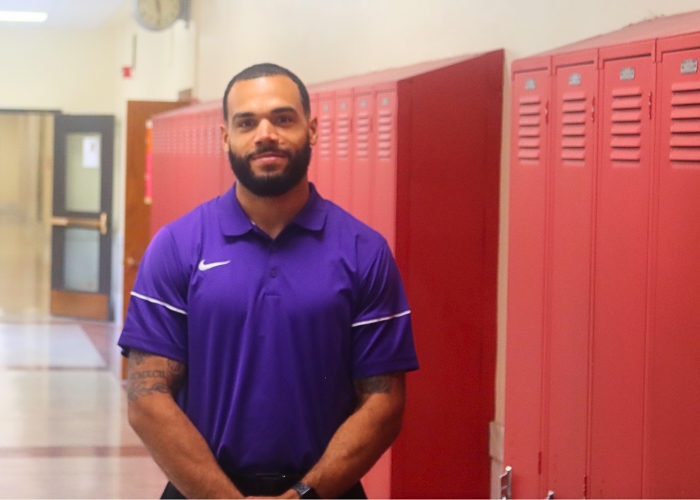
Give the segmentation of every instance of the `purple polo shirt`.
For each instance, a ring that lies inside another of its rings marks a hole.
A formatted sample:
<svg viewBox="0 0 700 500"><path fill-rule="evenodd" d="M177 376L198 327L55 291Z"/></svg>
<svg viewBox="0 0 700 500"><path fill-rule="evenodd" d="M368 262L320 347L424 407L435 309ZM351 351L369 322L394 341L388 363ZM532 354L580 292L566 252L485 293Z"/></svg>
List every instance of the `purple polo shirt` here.
<svg viewBox="0 0 700 500"><path fill-rule="evenodd" d="M418 368L411 327L410 312L396 264L383 237L329 201L322 199L312 185L310 198L302 210L274 241L254 225L241 209L233 189L161 229L153 239L140 266L119 345L126 349L134 348L187 363L187 380L176 400L206 440L224 471L241 473L306 471L318 461L336 430L356 408L353 380L394 371L410 371Z"/></svg>

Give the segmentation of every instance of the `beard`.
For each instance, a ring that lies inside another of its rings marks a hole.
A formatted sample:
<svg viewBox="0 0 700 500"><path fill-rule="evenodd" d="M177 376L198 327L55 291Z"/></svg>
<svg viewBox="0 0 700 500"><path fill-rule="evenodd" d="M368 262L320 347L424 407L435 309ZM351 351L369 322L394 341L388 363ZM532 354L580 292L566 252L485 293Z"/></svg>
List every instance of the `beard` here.
<svg viewBox="0 0 700 500"><path fill-rule="evenodd" d="M293 153L280 149L276 146L263 146L258 148L253 152L244 156L239 156L232 152L230 148L228 153L230 164L237 181L258 197L276 197L285 194L298 184L306 176L311 157L311 146L308 137L306 142L298 151ZM288 161L287 165L282 172L266 175L257 175L253 173L250 161L254 156L270 152L284 155Z"/></svg>

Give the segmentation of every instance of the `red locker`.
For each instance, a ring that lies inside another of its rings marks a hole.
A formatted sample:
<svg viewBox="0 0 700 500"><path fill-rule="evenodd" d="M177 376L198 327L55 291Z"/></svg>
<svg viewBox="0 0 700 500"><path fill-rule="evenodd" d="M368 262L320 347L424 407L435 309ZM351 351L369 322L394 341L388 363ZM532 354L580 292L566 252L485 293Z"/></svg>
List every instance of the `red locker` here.
<svg viewBox="0 0 700 500"><path fill-rule="evenodd" d="M544 286L546 189L549 166L549 106L551 58L541 58L513 66L511 107L513 130L511 137L509 262L508 347L506 354L507 371L505 429L505 463L513 467L513 496L520 498L536 498L541 496L540 475L541 460L542 392L542 379L544 328Z"/></svg>
<svg viewBox="0 0 700 500"><path fill-rule="evenodd" d="M334 92L321 92L318 96L319 107L318 122L318 141L314 151L317 156L316 163L316 186L323 196L332 196L334 189L334 183L333 170L335 151L335 142L334 129L335 111Z"/></svg>
<svg viewBox="0 0 700 500"><path fill-rule="evenodd" d="M348 187L351 183L353 175L352 169L353 119L353 96L351 88L336 92L335 99L335 114L334 139L335 143L333 173L333 186L334 202L349 211L351 203L351 193Z"/></svg>
<svg viewBox="0 0 700 500"><path fill-rule="evenodd" d="M647 412L644 473L644 497L700 497L700 482L693 471L700 467L700 436L696 425L700 418L700 378L697 361L700 357L700 226L700 104L700 74L697 69L700 58L700 34L659 41L658 134L658 200L655 290L649 351L648 382L646 398Z"/></svg>
<svg viewBox="0 0 700 500"><path fill-rule="evenodd" d="M644 389L648 284L653 132L652 123L652 99L655 88L654 56L655 43L651 41L614 48L601 49L601 95L599 112L601 134L598 173L598 196L596 238L594 314L590 423L590 495L594 497L641 497L642 471Z"/></svg>
<svg viewBox="0 0 700 500"><path fill-rule="evenodd" d="M548 219L550 225L546 297L545 378L545 453L543 457L544 478L548 488L565 498L583 496L585 491L589 353L590 335L591 260L593 224L593 190L596 144L594 115L598 84L597 54L594 50L586 52L555 56L553 60L552 135L552 175L551 206Z"/></svg>
<svg viewBox="0 0 700 500"><path fill-rule="evenodd" d="M352 213L365 223L372 225L372 214L376 212L372 202L371 191L366 188L375 183L375 175L376 135L374 131L375 123L375 92L371 87L364 89L355 89L353 110L354 114L353 124L354 128L352 153L353 157L353 172L351 180L350 205Z"/></svg>

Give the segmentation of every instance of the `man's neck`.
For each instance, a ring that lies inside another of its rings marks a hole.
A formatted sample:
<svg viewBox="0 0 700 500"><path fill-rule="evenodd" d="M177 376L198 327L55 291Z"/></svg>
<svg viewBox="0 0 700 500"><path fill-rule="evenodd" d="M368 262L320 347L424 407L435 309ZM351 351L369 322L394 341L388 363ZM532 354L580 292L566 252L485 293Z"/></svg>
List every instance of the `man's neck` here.
<svg viewBox="0 0 700 500"><path fill-rule="evenodd" d="M254 194L238 182L236 184L236 196L243 210L253 223L273 239L277 237L292 219L299 213L306 203L309 197L309 181L305 178L288 192L283 195L275 197L260 197Z"/></svg>

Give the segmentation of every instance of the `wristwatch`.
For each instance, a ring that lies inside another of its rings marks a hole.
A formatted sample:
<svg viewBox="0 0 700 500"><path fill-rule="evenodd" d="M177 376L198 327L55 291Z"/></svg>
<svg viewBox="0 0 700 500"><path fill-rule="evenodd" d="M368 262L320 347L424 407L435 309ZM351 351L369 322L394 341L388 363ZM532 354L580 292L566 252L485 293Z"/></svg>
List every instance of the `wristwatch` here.
<svg viewBox="0 0 700 500"><path fill-rule="evenodd" d="M292 488L298 494L300 499L319 499L321 498L318 494L315 489L304 483L300 482L295 484Z"/></svg>

